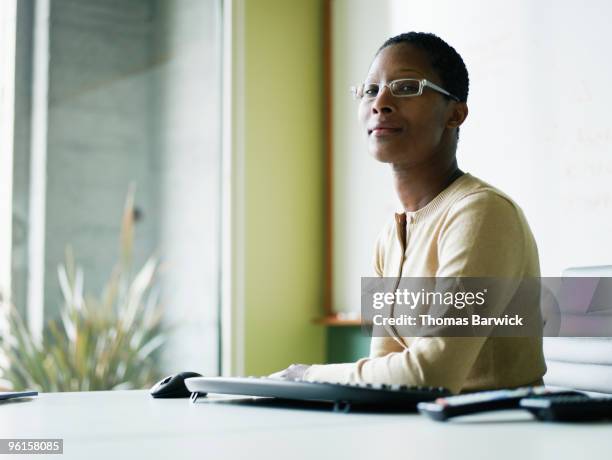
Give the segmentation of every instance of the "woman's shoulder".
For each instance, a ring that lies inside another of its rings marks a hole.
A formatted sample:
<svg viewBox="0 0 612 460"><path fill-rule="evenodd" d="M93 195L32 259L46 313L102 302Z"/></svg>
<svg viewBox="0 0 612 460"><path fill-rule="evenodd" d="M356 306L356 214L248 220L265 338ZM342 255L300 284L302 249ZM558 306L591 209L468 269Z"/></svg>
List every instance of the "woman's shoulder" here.
<svg viewBox="0 0 612 460"><path fill-rule="evenodd" d="M505 192L485 181L466 172L463 178L464 179L456 191L453 198L449 204L449 210L454 211L459 211L468 207L492 211L519 213L522 217L522 211L519 205Z"/></svg>

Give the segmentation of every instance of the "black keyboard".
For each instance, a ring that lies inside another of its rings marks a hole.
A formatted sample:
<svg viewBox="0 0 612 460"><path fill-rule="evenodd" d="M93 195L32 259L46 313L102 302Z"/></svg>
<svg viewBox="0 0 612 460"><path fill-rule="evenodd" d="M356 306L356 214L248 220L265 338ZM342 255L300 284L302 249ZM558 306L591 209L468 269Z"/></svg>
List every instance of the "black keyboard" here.
<svg viewBox="0 0 612 460"><path fill-rule="evenodd" d="M414 387L399 385L371 384L338 384L322 382L309 382L298 380L293 381L267 378L249 377L226 378L222 377L196 377L186 379L185 383L194 401L208 393L214 393L266 397L279 398L289 400L329 402L334 404L334 410L346 411L350 410L351 406L370 407L415 411L417 403L450 395L449 391L440 387Z"/></svg>
<svg viewBox="0 0 612 460"><path fill-rule="evenodd" d="M520 407L526 409L532 413L537 419L545 421L583 421L606 420L612 420L612 397L591 397L582 393L582 395L562 396L549 396L545 398L525 398L520 401Z"/></svg>

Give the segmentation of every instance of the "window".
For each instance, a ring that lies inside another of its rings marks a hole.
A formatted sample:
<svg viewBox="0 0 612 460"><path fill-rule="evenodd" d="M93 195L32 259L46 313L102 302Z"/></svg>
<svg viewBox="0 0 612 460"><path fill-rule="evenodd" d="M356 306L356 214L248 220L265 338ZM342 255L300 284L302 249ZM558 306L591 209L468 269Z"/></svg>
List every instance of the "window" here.
<svg viewBox="0 0 612 460"><path fill-rule="evenodd" d="M167 344L162 349L160 371L166 373L189 369L212 375L219 372L220 175L221 167L221 1L157 0L102 1L96 0L20 0L17 4L17 41L15 63L15 94L12 192L11 297L35 335L39 334L47 320L58 317L63 303L56 267L64 261L67 245L72 248L77 264L82 267L85 293L99 297L119 256L119 236L123 206L131 183L135 186L135 212L134 267L139 269L151 254L158 254L161 261L158 280L166 323L172 327Z"/></svg>

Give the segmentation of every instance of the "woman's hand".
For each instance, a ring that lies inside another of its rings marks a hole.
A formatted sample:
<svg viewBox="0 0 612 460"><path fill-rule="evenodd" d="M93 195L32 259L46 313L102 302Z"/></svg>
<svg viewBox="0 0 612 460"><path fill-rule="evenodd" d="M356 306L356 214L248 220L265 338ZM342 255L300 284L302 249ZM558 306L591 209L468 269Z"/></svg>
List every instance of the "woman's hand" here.
<svg viewBox="0 0 612 460"><path fill-rule="evenodd" d="M301 380L304 374L311 365L299 364L292 364L287 368L278 372L269 375L268 377L277 379L296 380Z"/></svg>

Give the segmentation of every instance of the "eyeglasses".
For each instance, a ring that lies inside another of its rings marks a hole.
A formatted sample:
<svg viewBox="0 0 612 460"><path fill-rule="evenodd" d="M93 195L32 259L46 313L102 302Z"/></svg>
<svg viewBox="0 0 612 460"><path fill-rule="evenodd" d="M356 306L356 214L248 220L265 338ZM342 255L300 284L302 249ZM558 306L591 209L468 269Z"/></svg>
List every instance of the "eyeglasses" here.
<svg viewBox="0 0 612 460"><path fill-rule="evenodd" d="M395 80L382 85L378 83L365 83L358 86L351 87L351 92L355 99L366 99L368 100L376 98L382 87L387 87L393 96L398 97L414 97L422 95L424 87L428 87L458 102L459 98L450 93L439 86L425 79L415 79L409 78Z"/></svg>

